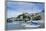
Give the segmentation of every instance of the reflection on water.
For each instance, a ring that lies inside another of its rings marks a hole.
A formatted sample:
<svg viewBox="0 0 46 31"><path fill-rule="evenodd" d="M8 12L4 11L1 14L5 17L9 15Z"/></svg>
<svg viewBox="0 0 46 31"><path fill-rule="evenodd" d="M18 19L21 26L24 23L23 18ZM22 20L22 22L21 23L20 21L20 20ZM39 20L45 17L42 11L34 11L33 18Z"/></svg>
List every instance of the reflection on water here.
<svg viewBox="0 0 46 31"><path fill-rule="evenodd" d="M14 21L16 22L8 23L6 27L8 30L20 29L29 29L36 28L40 28L41 27L42 28L44 24L43 21L31 21L33 22L27 21L26 23L23 21Z"/></svg>

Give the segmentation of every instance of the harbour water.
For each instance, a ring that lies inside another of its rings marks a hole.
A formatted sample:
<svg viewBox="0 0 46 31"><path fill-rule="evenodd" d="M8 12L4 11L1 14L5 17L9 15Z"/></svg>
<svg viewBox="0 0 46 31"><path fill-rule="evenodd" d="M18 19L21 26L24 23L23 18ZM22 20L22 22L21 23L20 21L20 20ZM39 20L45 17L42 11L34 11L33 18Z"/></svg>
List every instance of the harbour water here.
<svg viewBox="0 0 46 31"><path fill-rule="evenodd" d="M7 23L6 25L6 29L9 30L21 29L32 29L39 28L43 28L44 26L44 22L40 20L38 21L31 21L33 22L27 21L28 22L20 21L16 21L11 23Z"/></svg>

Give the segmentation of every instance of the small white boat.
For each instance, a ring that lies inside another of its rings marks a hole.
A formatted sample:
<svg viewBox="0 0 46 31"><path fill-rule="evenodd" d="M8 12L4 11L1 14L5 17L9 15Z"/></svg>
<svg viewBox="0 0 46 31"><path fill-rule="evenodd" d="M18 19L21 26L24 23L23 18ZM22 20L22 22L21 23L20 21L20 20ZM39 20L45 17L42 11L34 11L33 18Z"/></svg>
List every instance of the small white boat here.
<svg viewBox="0 0 46 31"><path fill-rule="evenodd" d="M30 27L34 28L35 27L39 27L41 25L25 25L25 27Z"/></svg>
<svg viewBox="0 0 46 31"><path fill-rule="evenodd" d="M37 24L31 24L31 21L29 24L25 23L21 24L25 27L33 27L31 28L35 27L39 27L41 25Z"/></svg>

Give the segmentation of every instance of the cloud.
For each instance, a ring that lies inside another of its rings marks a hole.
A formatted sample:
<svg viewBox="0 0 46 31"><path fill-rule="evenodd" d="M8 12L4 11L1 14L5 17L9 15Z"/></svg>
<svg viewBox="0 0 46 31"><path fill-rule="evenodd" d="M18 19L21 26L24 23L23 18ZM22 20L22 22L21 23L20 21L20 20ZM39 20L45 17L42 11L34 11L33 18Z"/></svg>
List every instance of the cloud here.
<svg viewBox="0 0 46 31"><path fill-rule="evenodd" d="M38 12L36 11L38 10L33 11L35 10L32 11L28 10L21 10L19 11L9 11L7 12L7 16L8 18L12 17L16 17L21 14L26 12L27 13L31 13L29 14L33 13L38 13L41 11L39 9Z"/></svg>

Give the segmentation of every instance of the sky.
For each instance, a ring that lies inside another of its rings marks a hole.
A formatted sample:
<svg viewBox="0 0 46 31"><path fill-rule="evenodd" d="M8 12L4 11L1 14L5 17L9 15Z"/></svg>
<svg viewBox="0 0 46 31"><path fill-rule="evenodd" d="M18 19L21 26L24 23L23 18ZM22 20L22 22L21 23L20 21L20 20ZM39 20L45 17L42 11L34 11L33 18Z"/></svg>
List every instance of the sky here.
<svg viewBox="0 0 46 31"><path fill-rule="evenodd" d="M42 3L35 3L23 2L8 2L7 5L7 16L8 18L13 17L19 16L17 15L24 13L22 12L26 13L24 12L33 13L37 13L41 12L44 8L44 4Z"/></svg>

